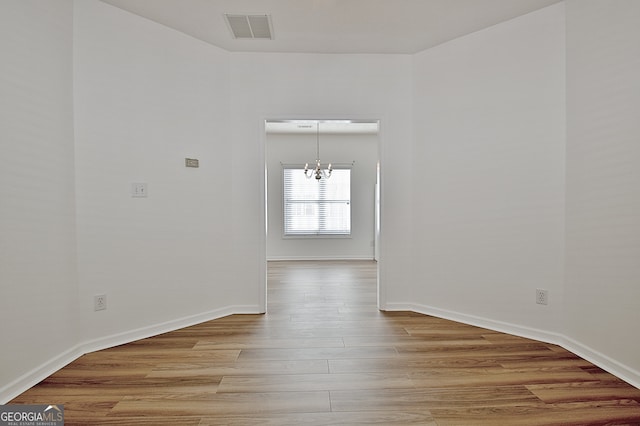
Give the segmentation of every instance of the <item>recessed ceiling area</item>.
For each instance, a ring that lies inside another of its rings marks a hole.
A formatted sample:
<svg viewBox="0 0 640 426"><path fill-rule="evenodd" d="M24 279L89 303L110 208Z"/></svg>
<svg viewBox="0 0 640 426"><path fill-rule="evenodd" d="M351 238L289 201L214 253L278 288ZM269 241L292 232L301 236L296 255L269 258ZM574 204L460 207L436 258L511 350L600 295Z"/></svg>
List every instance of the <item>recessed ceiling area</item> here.
<svg viewBox="0 0 640 426"><path fill-rule="evenodd" d="M355 53L412 54L550 5L562 0L302 0L101 0L107 3L156 22L231 52L338 53ZM233 37L225 18L225 14L238 15L269 16L273 39L262 39Z"/></svg>

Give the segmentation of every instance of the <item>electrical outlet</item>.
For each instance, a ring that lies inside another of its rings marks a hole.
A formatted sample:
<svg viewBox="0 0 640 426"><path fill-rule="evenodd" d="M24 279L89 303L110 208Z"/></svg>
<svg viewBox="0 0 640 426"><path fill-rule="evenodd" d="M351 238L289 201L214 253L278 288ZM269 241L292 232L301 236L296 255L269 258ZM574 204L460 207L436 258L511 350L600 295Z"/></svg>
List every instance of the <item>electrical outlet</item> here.
<svg viewBox="0 0 640 426"><path fill-rule="evenodd" d="M548 294L547 290L541 289L536 289L536 302L537 304L546 305L548 304Z"/></svg>
<svg viewBox="0 0 640 426"><path fill-rule="evenodd" d="M101 294L103 295L95 295L94 298L94 311L106 310L107 308L107 298L106 294Z"/></svg>

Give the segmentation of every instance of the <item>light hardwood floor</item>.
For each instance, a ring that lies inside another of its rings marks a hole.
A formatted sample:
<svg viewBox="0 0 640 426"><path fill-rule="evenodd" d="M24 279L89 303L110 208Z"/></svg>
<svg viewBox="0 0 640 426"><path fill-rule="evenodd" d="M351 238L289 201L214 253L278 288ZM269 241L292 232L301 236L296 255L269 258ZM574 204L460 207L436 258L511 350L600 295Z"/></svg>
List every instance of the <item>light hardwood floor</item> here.
<svg viewBox="0 0 640 426"><path fill-rule="evenodd" d="M410 425L640 425L640 391L560 347L423 315L405 312L381 313L376 308L376 263L368 261L346 262L271 262L268 269L268 313L264 315L235 315L83 356L15 399L12 403L65 404L66 425Z"/></svg>

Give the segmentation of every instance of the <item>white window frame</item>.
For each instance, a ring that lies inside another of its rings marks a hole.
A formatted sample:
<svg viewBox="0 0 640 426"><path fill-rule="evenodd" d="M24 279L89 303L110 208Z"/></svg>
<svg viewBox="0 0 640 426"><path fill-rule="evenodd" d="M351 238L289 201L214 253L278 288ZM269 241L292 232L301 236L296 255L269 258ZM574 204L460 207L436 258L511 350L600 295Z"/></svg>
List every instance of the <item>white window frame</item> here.
<svg viewBox="0 0 640 426"><path fill-rule="evenodd" d="M329 179L323 178L319 181L312 177L307 179L304 174L304 168L299 165L283 165L282 173L283 193L283 238L350 238L352 229L351 222L351 182L352 178L351 167L334 167L332 175ZM289 213L292 209L305 210L311 214L300 215L292 217ZM336 188L335 184L346 178L347 187ZM319 216L331 209L335 213L333 217ZM297 189L290 185L299 185ZM305 217L308 219L305 224Z"/></svg>

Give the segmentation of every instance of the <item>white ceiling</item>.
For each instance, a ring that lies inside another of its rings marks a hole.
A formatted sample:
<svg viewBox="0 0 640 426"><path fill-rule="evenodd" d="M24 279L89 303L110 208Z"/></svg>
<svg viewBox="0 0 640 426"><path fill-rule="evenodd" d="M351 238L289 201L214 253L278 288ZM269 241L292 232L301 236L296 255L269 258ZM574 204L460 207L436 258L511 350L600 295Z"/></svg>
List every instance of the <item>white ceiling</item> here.
<svg viewBox="0 0 640 426"><path fill-rule="evenodd" d="M382 53L411 54L561 1L557 0L101 0L107 3L162 24L229 51L238 52L354 53ZM233 38L224 17L224 13L235 14L266 14L271 16L274 40L245 40Z"/></svg>

